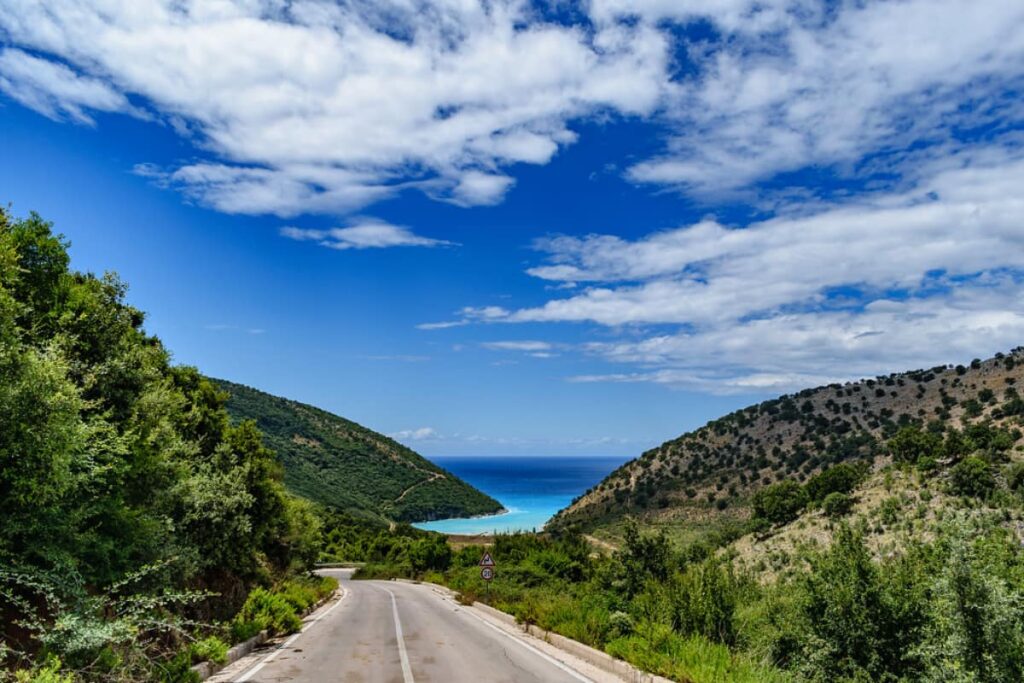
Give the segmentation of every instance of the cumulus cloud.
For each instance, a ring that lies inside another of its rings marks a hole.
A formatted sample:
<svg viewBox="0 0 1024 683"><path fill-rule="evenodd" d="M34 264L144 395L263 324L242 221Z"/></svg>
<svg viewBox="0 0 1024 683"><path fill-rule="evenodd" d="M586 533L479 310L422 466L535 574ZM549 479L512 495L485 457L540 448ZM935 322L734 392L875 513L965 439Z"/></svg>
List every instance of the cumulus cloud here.
<svg viewBox="0 0 1024 683"><path fill-rule="evenodd" d="M157 172L161 180L222 211L240 213L349 212L405 188L418 188L434 197L466 206L497 203L515 182L502 168L515 163L544 164L576 135L566 125L575 118L606 111L645 116L657 107L663 93L668 40L660 31L646 25L570 26L547 20L533 4L520 0L409 3L356 1L339 4L308 0L285 3L237 0L209 3L168 0L86 3L69 0L1 0L0 34L7 43L49 56L39 60L20 50L11 51L2 67L4 91L45 114L87 120L89 110L125 111L130 93L196 139L209 158Z"/></svg>
<svg viewBox="0 0 1024 683"><path fill-rule="evenodd" d="M415 234L407 228L379 221L367 219L344 228L334 228L326 230L301 228L290 226L283 227L280 231L283 236L299 241L312 241L322 246L337 250L383 248L406 246L432 247L453 244L447 241L423 237Z"/></svg>

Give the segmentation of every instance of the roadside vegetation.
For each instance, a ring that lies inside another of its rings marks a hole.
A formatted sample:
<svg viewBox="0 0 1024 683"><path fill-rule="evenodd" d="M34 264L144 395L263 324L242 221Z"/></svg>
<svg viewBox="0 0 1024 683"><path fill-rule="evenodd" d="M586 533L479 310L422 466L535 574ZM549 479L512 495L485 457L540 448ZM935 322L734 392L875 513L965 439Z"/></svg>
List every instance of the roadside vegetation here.
<svg viewBox="0 0 1024 683"><path fill-rule="evenodd" d="M296 628L297 613L333 588L329 582L303 578L322 546L320 520L312 504L289 494L283 486L281 466L252 422L231 423L224 406L227 396L192 368L173 365L161 342L144 331L144 313L125 303L126 285L113 274L98 276L69 269L68 243L36 214L21 220L0 209L0 679L30 682L191 680L188 666L198 658L219 659L230 642L263 627L279 633Z"/></svg>
<svg viewBox="0 0 1024 683"><path fill-rule="evenodd" d="M480 547L432 549L433 564L413 560L409 550L422 541L395 541L393 553L378 553L360 574L369 577L404 576L444 583L460 593L463 602L485 601L525 622L573 638L674 680L700 683L726 681L971 681L992 683L1024 680L1024 455L1020 399L1009 381L1001 396L984 394L986 408L954 420L907 420L876 441L860 440L861 457L845 457L797 476L764 482L743 500L747 515L720 515L703 524L688 524L677 517L619 516L614 523L616 549L609 553L586 539L587 524L556 524L548 534L496 535L488 548L497 563L496 578L488 589L479 574Z"/></svg>

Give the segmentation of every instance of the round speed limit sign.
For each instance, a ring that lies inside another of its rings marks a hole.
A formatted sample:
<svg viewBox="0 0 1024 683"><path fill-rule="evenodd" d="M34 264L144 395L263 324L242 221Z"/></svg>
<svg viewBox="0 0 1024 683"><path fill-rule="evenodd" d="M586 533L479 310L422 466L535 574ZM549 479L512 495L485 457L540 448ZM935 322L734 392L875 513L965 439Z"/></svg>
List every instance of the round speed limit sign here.
<svg viewBox="0 0 1024 683"><path fill-rule="evenodd" d="M489 567L482 567L480 574L482 579L486 581L491 581L494 577L494 572L493 568Z"/></svg>

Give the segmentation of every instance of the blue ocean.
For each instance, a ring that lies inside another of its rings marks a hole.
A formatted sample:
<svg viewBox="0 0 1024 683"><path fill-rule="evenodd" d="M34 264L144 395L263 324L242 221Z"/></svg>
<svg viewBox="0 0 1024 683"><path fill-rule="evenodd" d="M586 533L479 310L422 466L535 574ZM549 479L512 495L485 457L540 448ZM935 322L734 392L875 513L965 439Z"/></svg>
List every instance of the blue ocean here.
<svg viewBox="0 0 1024 683"><path fill-rule="evenodd" d="M432 457L434 462L502 503L508 512L503 514L479 518L441 520L414 525L420 528L444 533L471 534L521 530L525 531L538 530L559 510L565 507L576 497L598 482L629 458L622 457L467 457Z"/></svg>

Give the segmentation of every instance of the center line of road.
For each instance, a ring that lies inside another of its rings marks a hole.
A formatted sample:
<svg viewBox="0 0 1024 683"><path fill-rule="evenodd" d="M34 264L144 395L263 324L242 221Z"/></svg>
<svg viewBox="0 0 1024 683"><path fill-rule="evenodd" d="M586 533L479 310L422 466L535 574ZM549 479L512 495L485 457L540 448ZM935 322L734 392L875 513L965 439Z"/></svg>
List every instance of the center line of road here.
<svg viewBox="0 0 1024 683"><path fill-rule="evenodd" d="M409 662L404 640L401 623L397 607L397 602L395 594L389 588L383 588L391 597L397 642L399 651L404 683L415 683Z"/></svg>

